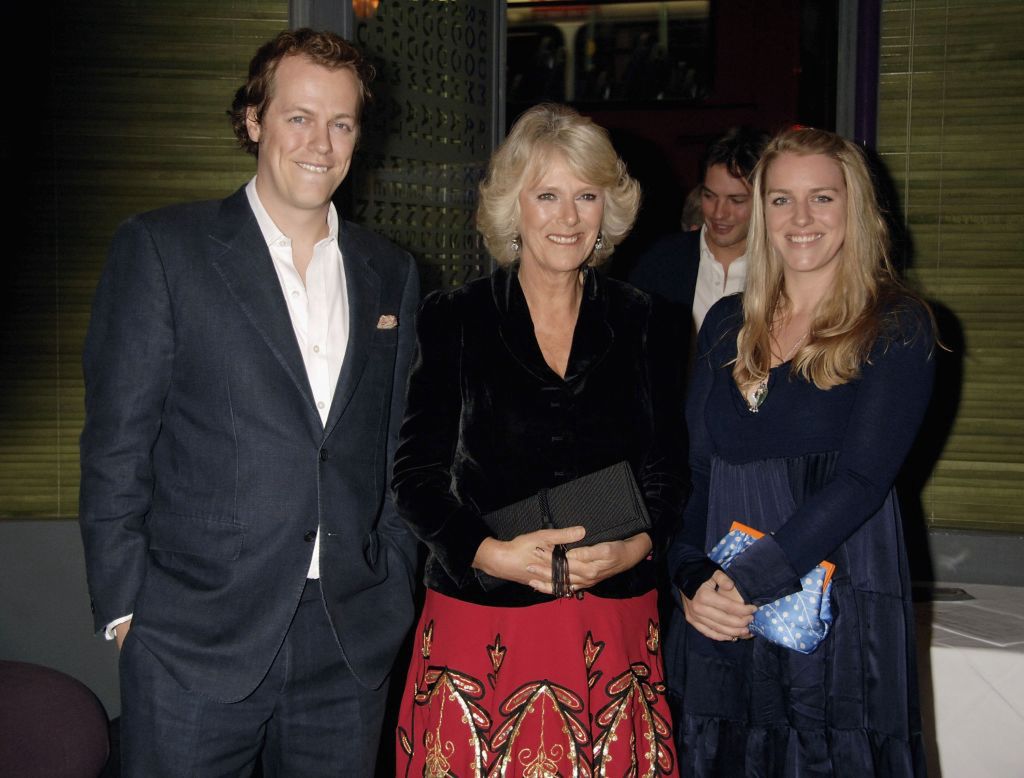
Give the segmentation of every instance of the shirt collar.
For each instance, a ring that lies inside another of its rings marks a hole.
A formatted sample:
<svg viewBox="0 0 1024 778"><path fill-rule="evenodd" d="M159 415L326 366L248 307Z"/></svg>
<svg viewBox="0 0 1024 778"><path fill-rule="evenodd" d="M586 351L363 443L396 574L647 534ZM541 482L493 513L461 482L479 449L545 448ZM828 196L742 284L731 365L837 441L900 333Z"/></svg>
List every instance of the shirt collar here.
<svg viewBox="0 0 1024 778"><path fill-rule="evenodd" d="M263 237L268 246L272 245L282 236L290 242L290 238L283 233L273 221L260 200L256 188L256 176L253 176L246 185L245 192ZM328 232L327 239L338 239L339 219L333 202L330 202L327 218Z"/></svg>
<svg viewBox="0 0 1024 778"><path fill-rule="evenodd" d="M714 259L707 244L706 235L707 227L705 223L700 229L699 240L700 256L705 259Z"/></svg>
<svg viewBox="0 0 1024 778"><path fill-rule="evenodd" d="M706 224L701 227L699 239L699 247L701 260L706 263L711 262L718 263L707 244L706 235L707 228ZM729 268L738 267L746 268L747 252L734 259Z"/></svg>

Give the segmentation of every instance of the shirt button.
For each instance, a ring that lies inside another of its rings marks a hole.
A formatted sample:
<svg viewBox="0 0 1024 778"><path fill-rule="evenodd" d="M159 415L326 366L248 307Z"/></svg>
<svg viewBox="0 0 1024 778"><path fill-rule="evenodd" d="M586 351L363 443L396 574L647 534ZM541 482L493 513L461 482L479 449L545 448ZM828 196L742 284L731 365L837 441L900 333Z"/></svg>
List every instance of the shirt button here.
<svg viewBox="0 0 1024 778"><path fill-rule="evenodd" d="M313 348L314 353L319 353L320 349L319 345L314 345Z"/></svg>
<svg viewBox="0 0 1024 778"><path fill-rule="evenodd" d="M323 401L321 401L317 403L318 410L319 409L321 410L324 409L325 405Z"/></svg>
<svg viewBox="0 0 1024 778"><path fill-rule="evenodd" d="M291 296L294 298L298 298L300 296L300 292L297 290L293 289L291 292Z"/></svg>
<svg viewBox="0 0 1024 778"><path fill-rule="evenodd" d="M303 538L305 542L313 542L316 537L316 531L312 530L307 530L304 535Z"/></svg>

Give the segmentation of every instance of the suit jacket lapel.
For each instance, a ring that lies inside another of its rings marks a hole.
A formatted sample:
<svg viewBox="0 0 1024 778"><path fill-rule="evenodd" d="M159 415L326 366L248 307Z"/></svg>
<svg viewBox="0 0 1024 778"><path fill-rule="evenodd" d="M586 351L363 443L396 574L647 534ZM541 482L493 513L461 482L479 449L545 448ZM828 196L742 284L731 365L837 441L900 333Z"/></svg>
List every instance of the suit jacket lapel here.
<svg viewBox="0 0 1024 778"><path fill-rule="evenodd" d="M380 278L371 264L368 249L342 221L339 228L339 243L342 253L349 310L349 336L344 359L325 428L325 436L330 435L353 396L369 355L380 312Z"/></svg>
<svg viewBox="0 0 1024 778"><path fill-rule="evenodd" d="M222 203L220 225L209 237L219 245L213 256L212 263L249 320L260 334L301 393L319 426L319 417L291 320L268 249L250 207L243 187Z"/></svg>

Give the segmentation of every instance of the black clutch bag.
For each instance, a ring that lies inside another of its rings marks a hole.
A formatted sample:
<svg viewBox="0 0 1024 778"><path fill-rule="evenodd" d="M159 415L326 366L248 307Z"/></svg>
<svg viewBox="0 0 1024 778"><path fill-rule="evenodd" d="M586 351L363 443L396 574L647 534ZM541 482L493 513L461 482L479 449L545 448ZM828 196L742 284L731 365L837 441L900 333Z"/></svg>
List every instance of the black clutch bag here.
<svg viewBox="0 0 1024 778"><path fill-rule="evenodd" d="M548 489L543 489L533 496L484 515L483 521L499 540L509 540L519 535L541 529L564 528L581 525L587 529L584 540L566 545L566 549L608 541L624 539L650 528L651 523L638 486L628 462L622 462Z"/></svg>

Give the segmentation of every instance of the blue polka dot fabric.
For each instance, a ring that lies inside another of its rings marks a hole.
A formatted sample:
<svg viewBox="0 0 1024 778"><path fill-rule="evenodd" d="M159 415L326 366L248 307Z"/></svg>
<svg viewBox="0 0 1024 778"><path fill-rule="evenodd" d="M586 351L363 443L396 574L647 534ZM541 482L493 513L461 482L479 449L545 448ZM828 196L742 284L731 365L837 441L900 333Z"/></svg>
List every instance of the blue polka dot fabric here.
<svg viewBox="0 0 1024 778"><path fill-rule="evenodd" d="M826 637L832 622L829 593L834 565L824 562L802 577L802 590L759 607L750 626L750 631L778 645L805 654L811 653ZM733 559L761 537L763 533L734 521L730 530L711 550L709 557L727 570Z"/></svg>

